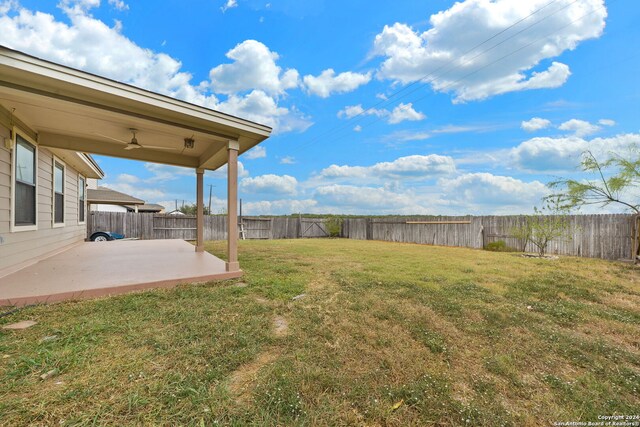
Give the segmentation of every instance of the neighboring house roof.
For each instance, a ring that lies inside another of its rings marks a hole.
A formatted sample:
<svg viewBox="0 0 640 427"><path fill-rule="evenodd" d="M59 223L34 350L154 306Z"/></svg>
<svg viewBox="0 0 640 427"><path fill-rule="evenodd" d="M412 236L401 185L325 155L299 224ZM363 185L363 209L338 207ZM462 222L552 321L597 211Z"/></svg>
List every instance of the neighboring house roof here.
<svg viewBox="0 0 640 427"><path fill-rule="evenodd" d="M159 212L165 210L165 207L161 205L157 204L145 204L143 205L137 205L137 207L138 212L154 212L152 213ZM130 210L135 211L136 207L136 206L132 205L126 205L125 207Z"/></svg>
<svg viewBox="0 0 640 427"><path fill-rule="evenodd" d="M97 189L87 189L87 201L92 204L110 204L127 206L125 205L143 205L146 203L142 200L134 197L108 188L99 186Z"/></svg>

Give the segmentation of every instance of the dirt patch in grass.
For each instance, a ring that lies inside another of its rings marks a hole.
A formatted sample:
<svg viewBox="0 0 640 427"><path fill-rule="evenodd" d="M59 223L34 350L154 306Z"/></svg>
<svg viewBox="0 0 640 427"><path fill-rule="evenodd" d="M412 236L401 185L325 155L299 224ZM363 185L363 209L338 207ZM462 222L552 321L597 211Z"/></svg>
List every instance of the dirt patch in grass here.
<svg viewBox="0 0 640 427"><path fill-rule="evenodd" d="M273 325L274 333L277 337L281 337L285 336L289 334L289 324L287 320L283 317L281 316L276 316L273 321Z"/></svg>
<svg viewBox="0 0 640 427"><path fill-rule="evenodd" d="M269 349L261 354L254 360L242 366L232 373L229 379L228 388L230 395L237 401L246 401L250 396L255 386L259 371L266 366L274 362L280 356L280 351L275 349Z"/></svg>

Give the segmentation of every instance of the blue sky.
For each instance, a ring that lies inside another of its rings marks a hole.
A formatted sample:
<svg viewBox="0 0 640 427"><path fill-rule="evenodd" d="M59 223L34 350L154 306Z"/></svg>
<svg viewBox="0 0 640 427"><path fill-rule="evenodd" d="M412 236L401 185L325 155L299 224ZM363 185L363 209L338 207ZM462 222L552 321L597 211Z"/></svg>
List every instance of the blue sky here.
<svg viewBox="0 0 640 427"><path fill-rule="evenodd" d="M639 26L640 7L632 0L497 0L374 2L368 1L220 0L160 1L92 0L0 0L0 43L21 51L273 126L273 137L241 157L240 193L246 214L282 214L302 212L363 214L505 214L530 212L548 192L545 184L559 176L582 178L577 169L582 151L589 149L601 157L612 151L625 153L630 144L640 144ZM107 175L102 184L172 209L175 200L194 202L194 171L96 156ZM223 170L206 174L205 183L214 186L213 211L223 210L226 184Z"/></svg>

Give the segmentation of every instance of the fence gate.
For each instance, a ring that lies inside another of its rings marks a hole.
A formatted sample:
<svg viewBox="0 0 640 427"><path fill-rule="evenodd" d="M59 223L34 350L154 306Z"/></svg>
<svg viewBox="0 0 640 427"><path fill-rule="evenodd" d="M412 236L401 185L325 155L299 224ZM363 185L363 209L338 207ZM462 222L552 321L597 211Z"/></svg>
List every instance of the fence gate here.
<svg viewBox="0 0 640 427"><path fill-rule="evenodd" d="M302 238L321 237L325 237L329 236L329 232L327 231L326 226L324 221L319 219L300 219L300 232Z"/></svg>

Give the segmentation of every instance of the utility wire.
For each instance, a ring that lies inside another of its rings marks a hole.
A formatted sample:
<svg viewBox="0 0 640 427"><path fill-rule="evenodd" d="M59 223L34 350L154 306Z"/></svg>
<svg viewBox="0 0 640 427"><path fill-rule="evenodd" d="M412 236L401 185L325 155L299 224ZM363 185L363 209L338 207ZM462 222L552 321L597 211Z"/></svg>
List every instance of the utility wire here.
<svg viewBox="0 0 640 427"><path fill-rule="evenodd" d="M568 27L573 24L605 7L606 6L601 6L561 27L529 43L485 65L469 73L454 81L449 83L437 90L444 91L450 87L475 74L518 52L538 42L563 29ZM430 96L432 94L428 94L412 100L412 102L418 102ZM376 118L367 124L371 125L379 122L382 118ZM616 1L612 0L609 3Z"/></svg>
<svg viewBox="0 0 640 427"><path fill-rule="evenodd" d="M404 95L397 100L402 99L430 83L422 83L425 79L454 63L457 60L454 58L432 71L424 75L417 80L407 85L390 95L385 99L364 110L356 115L347 119L346 123L337 126L319 135L310 141L305 145L310 145L330 134L344 129L364 119L379 106L387 106L394 103L393 98L419 84L417 88ZM522 18L485 40L466 51L460 56L463 57L492 40L498 37L546 8L561 0L553 0L528 15ZM550 14L528 27L528 28L548 18L561 10L561 9ZM519 34L517 33L502 41L507 41ZM579 0L574 0L565 7L567 7Z"/></svg>
<svg viewBox="0 0 640 427"><path fill-rule="evenodd" d="M370 112L374 111L377 107L383 105L387 106L395 103L431 83L434 79L424 82L424 80L434 75L435 73L448 67L454 63L457 59L453 59L392 94L387 99L377 103L356 115L348 119L347 123L333 128L319 135L305 144L299 145L292 153L296 152L311 145L327 136L334 134L368 117ZM483 55L509 40L565 9L579 0L573 0L560 8L529 25L489 48L470 58L452 68L448 72L454 70ZM479 69L465 75L459 79L446 85L437 91L442 91L447 88L469 76L474 74L513 54L586 17L605 7L605 6L595 9L566 25L524 46L513 52L487 64ZM560 0L553 0L485 40L471 48L461 55L461 58L496 38L553 4ZM379 122L384 117L379 117L368 123L368 125ZM397 97L402 93L415 86L419 86L402 96ZM417 99L419 100L426 98L422 97ZM444 77L443 73L440 78Z"/></svg>

